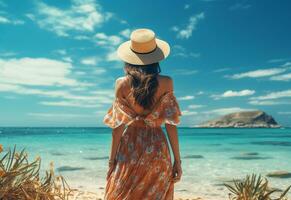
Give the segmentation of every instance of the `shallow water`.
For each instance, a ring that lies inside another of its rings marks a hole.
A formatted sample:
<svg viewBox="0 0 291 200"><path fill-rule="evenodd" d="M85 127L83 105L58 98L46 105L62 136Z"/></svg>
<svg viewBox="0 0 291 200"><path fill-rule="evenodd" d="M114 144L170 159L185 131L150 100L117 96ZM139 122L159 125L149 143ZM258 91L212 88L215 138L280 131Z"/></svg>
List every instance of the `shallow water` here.
<svg viewBox="0 0 291 200"><path fill-rule="evenodd" d="M220 184L224 181L241 178L248 174L255 173L265 175L270 172L277 170L284 170L291 171L291 129L210 129L188 128L179 128L178 132L179 136L183 171L183 176L181 182L177 183L175 187L175 193L183 197L202 197L215 200L220 199L227 199L227 190ZM42 169L48 169L50 161L54 161L55 168L67 179L69 184L74 187L83 188L93 191L104 191L107 166L107 162L110 148L111 129L107 128L0 128L0 142L5 148L12 147L16 144L18 149L25 148L29 153L31 159L39 155L42 159ZM269 178L272 187L281 188L285 188L291 184L291 178L280 179L276 178Z"/></svg>

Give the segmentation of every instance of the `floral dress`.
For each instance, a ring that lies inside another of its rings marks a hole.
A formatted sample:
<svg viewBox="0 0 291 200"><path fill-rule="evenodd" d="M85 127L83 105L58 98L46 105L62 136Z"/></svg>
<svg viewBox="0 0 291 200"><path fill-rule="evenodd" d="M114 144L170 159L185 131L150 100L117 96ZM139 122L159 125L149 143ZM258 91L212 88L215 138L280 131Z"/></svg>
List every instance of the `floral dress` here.
<svg viewBox="0 0 291 200"><path fill-rule="evenodd" d="M104 123L110 127L115 128L122 124L126 125L121 138L120 144L118 148L116 157L117 163L106 184L104 199L107 200L172 200L174 195L174 183L172 180L172 163L168 143L165 135L161 127L162 123L166 123L176 125L180 123L181 112L176 98L172 92L168 92L162 95L149 114L145 116L140 116L131 108L129 100L125 98L116 97L113 103L104 118Z"/></svg>

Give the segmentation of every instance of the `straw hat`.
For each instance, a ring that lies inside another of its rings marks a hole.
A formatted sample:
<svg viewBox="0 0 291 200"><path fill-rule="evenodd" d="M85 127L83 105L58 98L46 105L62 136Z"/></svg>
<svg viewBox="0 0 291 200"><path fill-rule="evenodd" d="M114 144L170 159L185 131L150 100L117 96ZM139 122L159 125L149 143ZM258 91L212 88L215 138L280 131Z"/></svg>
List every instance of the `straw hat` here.
<svg viewBox="0 0 291 200"><path fill-rule="evenodd" d="M152 30L148 29L137 29L132 32L130 36L130 40L123 43L118 47L117 54L120 59L128 63L136 65L145 65L155 63L160 61L164 59L168 56L170 52L170 48L168 43L155 37L155 33Z"/></svg>

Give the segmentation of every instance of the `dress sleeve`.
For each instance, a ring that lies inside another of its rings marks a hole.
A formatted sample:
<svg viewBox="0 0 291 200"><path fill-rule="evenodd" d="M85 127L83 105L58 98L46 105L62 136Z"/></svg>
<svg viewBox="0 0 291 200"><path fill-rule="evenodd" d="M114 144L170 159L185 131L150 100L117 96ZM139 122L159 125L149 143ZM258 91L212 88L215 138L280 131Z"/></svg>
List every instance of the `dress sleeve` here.
<svg viewBox="0 0 291 200"><path fill-rule="evenodd" d="M129 124L132 119L132 117L130 113L131 112L129 108L128 107L127 103L124 99L116 97L112 105L109 109L104 117L103 122L103 123L111 128L116 128L122 124Z"/></svg>
<svg viewBox="0 0 291 200"><path fill-rule="evenodd" d="M165 123L173 125L177 125L180 124L180 116L182 116L180 108L176 98L173 92L170 92L166 97L162 99L161 105L162 112L161 110L162 115L162 119L163 117Z"/></svg>

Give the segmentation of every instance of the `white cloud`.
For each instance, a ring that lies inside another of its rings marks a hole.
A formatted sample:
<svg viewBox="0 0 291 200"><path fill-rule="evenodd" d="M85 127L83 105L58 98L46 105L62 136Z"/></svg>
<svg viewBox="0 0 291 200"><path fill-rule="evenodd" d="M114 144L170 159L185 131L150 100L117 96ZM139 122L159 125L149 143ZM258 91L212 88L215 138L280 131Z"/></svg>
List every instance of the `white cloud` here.
<svg viewBox="0 0 291 200"><path fill-rule="evenodd" d="M120 34L121 35L126 38L129 38L131 33L131 30L129 29L125 29L121 31Z"/></svg>
<svg viewBox="0 0 291 200"><path fill-rule="evenodd" d="M0 16L0 24L8 24L17 25L21 25L25 23L23 20L16 20L18 19L14 20L13 20L3 16Z"/></svg>
<svg viewBox="0 0 291 200"><path fill-rule="evenodd" d="M89 105L96 104L108 104L112 103L112 98L113 100L112 94L114 94L115 93L111 91L111 95L108 91L102 95L96 93L92 93L88 96L87 91L85 95L72 93L66 90L67 91L61 90L49 90L37 89L25 87L18 85L8 84L4 84L0 83L0 92L5 92L18 94L23 95L36 95L36 96L52 98L64 99L72 101L77 102L80 104L91 104Z"/></svg>
<svg viewBox="0 0 291 200"><path fill-rule="evenodd" d="M224 115L236 112L247 111L248 111L251 109L247 109L238 107L230 107L228 108L224 108L214 109L209 111L205 111L202 113L207 114L209 114Z"/></svg>
<svg viewBox="0 0 291 200"><path fill-rule="evenodd" d="M216 99L225 98L234 97L249 96L255 94L255 91L253 90L246 89L244 90L238 91L228 90L223 93L224 94L216 95L212 95L212 97Z"/></svg>
<svg viewBox="0 0 291 200"><path fill-rule="evenodd" d="M286 67L290 69L291 67L291 62L286 62L286 63L282 65L282 67Z"/></svg>
<svg viewBox="0 0 291 200"><path fill-rule="evenodd" d="M291 104L291 100L290 102L285 101L281 101L265 100L262 101L258 100L251 100L253 101L249 101L249 104L253 105L264 106L278 105Z"/></svg>
<svg viewBox="0 0 291 200"><path fill-rule="evenodd" d="M6 17L0 16L0 23L4 24L9 23L10 19L9 21Z"/></svg>
<svg viewBox="0 0 291 200"><path fill-rule="evenodd" d="M101 90L96 90L89 93L92 94L100 96L108 96L113 98L115 94L114 95L114 91L110 90L103 89Z"/></svg>
<svg viewBox="0 0 291 200"><path fill-rule="evenodd" d="M96 43L101 46L106 46L106 45L110 46L114 46L118 45L123 41L122 38L116 35L108 35L104 33L98 33L95 35L96 41L97 39Z"/></svg>
<svg viewBox="0 0 291 200"><path fill-rule="evenodd" d="M200 95L202 95L206 92L200 91L199 91L195 94Z"/></svg>
<svg viewBox="0 0 291 200"><path fill-rule="evenodd" d="M184 51L182 52L186 51L185 47L184 47L180 45L173 45L173 49L179 51Z"/></svg>
<svg viewBox="0 0 291 200"><path fill-rule="evenodd" d="M201 54L199 53L190 52L186 50L183 46L179 45L174 45L173 48L173 56L187 58L197 58L201 57Z"/></svg>
<svg viewBox="0 0 291 200"><path fill-rule="evenodd" d="M191 100L195 98L194 96L188 95L186 96L179 97L176 99L181 100Z"/></svg>
<svg viewBox="0 0 291 200"><path fill-rule="evenodd" d="M101 32L97 33L96 34L92 36L84 35L78 35L73 37L74 39L79 40L87 40L92 42L102 47L106 48L115 47L124 41L124 39L129 39L131 31L130 29L125 29L121 31L116 35L109 35L105 33Z"/></svg>
<svg viewBox="0 0 291 200"><path fill-rule="evenodd" d="M177 38L182 39L187 39L191 37L194 30L196 30L197 25L200 20L204 19L205 15L204 16L204 12L202 12L200 13L190 17L188 25L183 29L182 29L177 26L172 27L172 30L176 32L177 32Z"/></svg>
<svg viewBox="0 0 291 200"><path fill-rule="evenodd" d="M117 54L116 49L112 48L111 47L107 53L106 58L107 61L114 62L119 62L121 61Z"/></svg>
<svg viewBox="0 0 291 200"><path fill-rule="evenodd" d="M245 10L250 8L252 6L250 4L238 3L235 4L229 7L231 8L228 8L232 11L237 10Z"/></svg>
<svg viewBox="0 0 291 200"><path fill-rule="evenodd" d="M95 74L102 74L106 72L105 68L97 67L99 68L97 68L92 72Z"/></svg>
<svg viewBox="0 0 291 200"><path fill-rule="evenodd" d="M255 78L266 77L276 75L284 72L288 69L284 68L271 68L269 69L260 69L252 71L250 71L242 73L232 75L229 77L233 79L250 78Z"/></svg>
<svg viewBox="0 0 291 200"><path fill-rule="evenodd" d="M111 62L119 62L121 61L117 55L116 48L116 46L123 42L123 38L117 35L108 35L104 33L96 33L94 37L95 39L93 40L97 43L96 44L104 48L106 52L105 56L105 60ZM121 32L120 34L122 34Z"/></svg>
<svg viewBox="0 0 291 200"><path fill-rule="evenodd" d="M32 14L32 13L28 13L24 15L31 20L35 20L36 19L35 15Z"/></svg>
<svg viewBox="0 0 291 200"><path fill-rule="evenodd" d="M182 113L183 116L187 116L196 115L199 113L195 111L183 110Z"/></svg>
<svg viewBox="0 0 291 200"><path fill-rule="evenodd" d="M54 50L53 52L58 54L61 55L67 55L67 51L64 49L56 49L58 50Z"/></svg>
<svg viewBox="0 0 291 200"><path fill-rule="evenodd" d="M291 115L291 111L282 111L278 112L278 114L283 115Z"/></svg>
<svg viewBox="0 0 291 200"><path fill-rule="evenodd" d="M49 106L53 106L68 107L72 107L89 108L93 108L100 107L100 104L92 103L94 104L88 104L87 102L77 101L43 101L38 104Z"/></svg>
<svg viewBox="0 0 291 200"><path fill-rule="evenodd" d="M231 68L220 68L215 70L212 72L218 73L231 70Z"/></svg>
<svg viewBox="0 0 291 200"><path fill-rule="evenodd" d="M0 53L0 57L9 57L17 55L17 53L12 51L1 51Z"/></svg>
<svg viewBox="0 0 291 200"><path fill-rule="evenodd" d="M191 109L195 109L200 108L205 106L203 105L196 104L192 104L187 106L189 107L187 108Z"/></svg>
<svg viewBox="0 0 291 200"><path fill-rule="evenodd" d="M269 79L271 80L278 81L290 81L291 79L291 73L286 73L288 74L283 74L275 76L273 76Z"/></svg>
<svg viewBox="0 0 291 200"><path fill-rule="evenodd" d="M76 75L83 76L81 75L86 75L86 72L82 71L74 71L74 74Z"/></svg>
<svg viewBox="0 0 291 200"><path fill-rule="evenodd" d="M48 4L38 1L36 4L36 9L37 13L34 15L30 14L26 16L35 21L40 27L49 31L53 31L59 36L69 36L71 31L84 32L94 32L95 28L101 25L106 21L111 18L112 14L108 12L104 12L99 4L92 0L73 0L72 4L69 8L65 9L61 9L57 7L48 5Z"/></svg>
<svg viewBox="0 0 291 200"><path fill-rule="evenodd" d="M56 90L52 91L46 90L37 89L24 87L19 85L9 84L4 84L0 83L0 91L3 92L7 92L19 94L28 95L36 95L48 97L57 98L69 98L73 97L72 95L65 91L60 90Z"/></svg>
<svg viewBox="0 0 291 200"><path fill-rule="evenodd" d="M190 8L190 5L189 4L185 4L184 7L185 11L186 10Z"/></svg>
<svg viewBox="0 0 291 200"><path fill-rule="evenodd" d="M101 60L97 57L88 57L81 59L81 61L80 62L85 65L95 65Z"/></svg>
<svg viewBox="0 0 291 200"><path fill-rule="evenodd" d="M244 90L239 91L235 91L229 90L227 91L222 94L222 97L230 97L245 96L249 96L254 94L256 92L253 90L246 89Z"/></svg>
<svg viewBox="0 0 291 200"><path fill-rule="evenodd" d="M175 76L176 75L192 75L198 73L198 70L193 70L181 69L177 69L173 72Z"/></svg>
<svg viewBox="0 0 291 200"><path fill-rule="evenodd" d="M181 52L176 52L178 53L173 53L173 56L183 57L186 58L190 57L197 58L198 58L202 55L200 53L196 53L190 52L191 53Z"/></svg>
<svg viewBox="0 0 291 200"><path fill-rule="evenodd" d="M86 85L88 84L78 82L78 81L71 78L69 76L71 73L72 67L71 63L51 59L43 58L33 58L25 57L27 58L11 59L0 59L0 83L5 83L26 85L49 86L57 85L58 86L71 86Z"/></svg>
<svg viewBox="0 0 291 200"><path fill-rule="evenodd" d="M92 40L92 38L88 36L84 35L78 35L73 37L75 38L73 39L80 40Z"/></svg>
<svg viewBox="0 0 291 200"><path fill-rule="evenodd" d="M291 90L284 90L282 91L272 92L266 95L259 96L255 97L252 97L251 100L269 100L283 98L287 98L291 97Z"/></svg>
<svg viewBox="0 0 291 200"><path fill-rule="evenodd" d="M72 63L73 61L71 57L67 56L68 57L64 57L61 59L67 62Z"/></svg>
<svg viewBox="0 0 291 200"><path fill-rule="evenodd" d="M39 118L39 117L42 118L53 118L54 121L56 118L60 119L64 119L81 118L90 118L93 116L91 115L79 114L63 113L28 113L29 116L31 116Z"/></svg>
<svg viewBox="0 0 291 200"><path fill-rule="evenodd" d="M283 62L287 60L286 58L276 58L278 59L274 59L268 60L268 63L274 63Z"/></svg>
<svg viewBox="0 0 291 200"><path fill-rule="evenodd" d="M178 32L179 30L180 29L176 26L174 26L170 29L173 31Z"/></svg>

